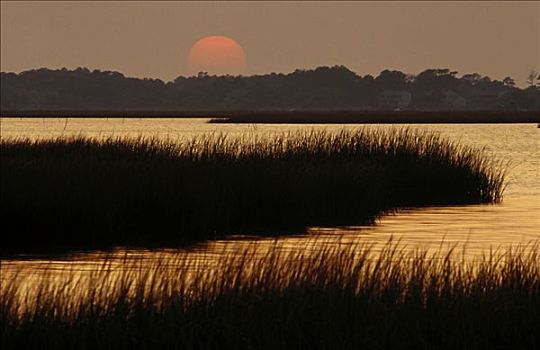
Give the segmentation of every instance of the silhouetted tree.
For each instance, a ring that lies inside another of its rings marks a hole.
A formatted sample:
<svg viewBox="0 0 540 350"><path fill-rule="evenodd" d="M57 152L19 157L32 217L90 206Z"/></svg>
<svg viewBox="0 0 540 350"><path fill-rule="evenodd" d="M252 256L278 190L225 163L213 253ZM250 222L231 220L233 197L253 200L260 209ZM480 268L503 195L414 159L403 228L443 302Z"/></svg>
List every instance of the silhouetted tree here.
<svg viewBox="0 0 540 350"><path fill-rule="evenodd" d="M407 75L399 71L383 70L375 80L378 86L382 89L401 89L405 88L408 84L408 79Z"/></svg>
<svg viewBox="0 0 540 350"><path fill-rule="evenodd" d="M505 77L502 81L502 83L506 86L510 87L514 87L515 85L515 80L510 77Z"/></svg>
<svg viewBox="0 0 540 350"><path fill-rule="evenodd" d="M288 74L274 73L247 77L243 76L216 76L203 72L191 77L177 77L174 81L166 82L156 79L139 79L126 77L120 72L93 70L81 67L74 70L61 69L53 70L42 68L18 73L0 73L1 110L123 110L130 109L153 110L250 110L331 109L335 110L376 108L379 97L386 90L405 90L412 94L412 104L407 108L432 109L450 108L449 99L456 98L474 101L477 95L501 100L488 103L491 108L518 109L536 109L539 91L537 85L538 73L531 74L529 81L530 89L518 89L510 76L501 81L494 81L477 73L467 74L458 79L457 72L444 68L428 69L415 76L394 70L384 70L375 79L372 75L360 76L343 66L332 66L308 70L300 69Z"/></svg>
<svg viewBox="0 0 540 350"><path fill-rule="evenodd" d="M462 76L462 78L463 80L468 82L473 85L477 84L482 78L483 77L479 74L477 73L474 73L470 74L466 74Z"/></svg>
<svg viewBox="0 0 540 350"><path fill-rule="evenodd" d="M532 70L531 70L528 76L526 81L529 86L533 87L536 85L536 81L539 79L539 75L534 69Z"/></svg>

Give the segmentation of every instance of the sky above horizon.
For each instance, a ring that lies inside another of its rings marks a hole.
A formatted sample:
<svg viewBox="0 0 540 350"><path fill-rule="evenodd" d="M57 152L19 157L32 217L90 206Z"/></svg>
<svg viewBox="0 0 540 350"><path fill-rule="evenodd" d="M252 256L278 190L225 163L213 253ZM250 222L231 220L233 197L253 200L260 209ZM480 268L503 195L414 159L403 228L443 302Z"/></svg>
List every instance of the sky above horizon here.
<svg viewBox="0 0 540 350"><path fill-rule="evenodd" d="M344 65L361 75L376 74L385 69L396 69L407 73L416 74L428 68L449 68L463 74L477 72L497 80L511 75L521 87L531 69L540 70L540 2L259 2L22 2L7 2L1 1L1 71L15 72L44 67L55 69L85 67L95 69L119 71L128 76L158 78L167 81L190 74L187 59L191 47L197 40L210 35L223 35L234 39L242 46L247 57L246 75L276 72L286 73L299 69L308 69L320 66Z"/></svg>

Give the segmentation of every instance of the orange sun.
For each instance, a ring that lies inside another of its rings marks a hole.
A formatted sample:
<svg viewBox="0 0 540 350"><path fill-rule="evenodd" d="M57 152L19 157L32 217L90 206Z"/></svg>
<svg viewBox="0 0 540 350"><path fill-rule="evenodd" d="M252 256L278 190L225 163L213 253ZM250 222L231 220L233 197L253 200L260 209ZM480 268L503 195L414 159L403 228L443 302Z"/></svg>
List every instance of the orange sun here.
<svg viewBox="0 0 540 350"><path fill-rule="evenodd" d="M244 73L246 66L246 56L242 47L233 39L223 36L208 36L201 39L194 44L189 52L188 61L189 70L191 74L196 74L200 72L207 72L212 75L223 75L227 74L234 75L238 75Z"/></svg>

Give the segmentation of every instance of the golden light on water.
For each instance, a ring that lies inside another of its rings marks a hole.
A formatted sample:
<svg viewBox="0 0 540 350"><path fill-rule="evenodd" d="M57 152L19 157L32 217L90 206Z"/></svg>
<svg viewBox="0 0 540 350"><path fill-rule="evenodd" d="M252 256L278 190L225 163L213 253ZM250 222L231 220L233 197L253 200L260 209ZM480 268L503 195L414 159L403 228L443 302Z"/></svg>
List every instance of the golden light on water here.
<svg viewBox="0 0 540 350"><path fill-rule="evenodd" d="M417 128L434 131L461 144L484 148L495 158L510 162L508 185L502 204L434 207L409 209L382 217L374 226L339 228L310 228L307 235L267 239L238 237L201 244L192 250L127 250L119 249L109 253L93 252L74 254L55 259L42 259L22 256L15 260L3 259L0 269L2 281L17 281L17 283L2 283L2 296L6 292L5 288L16 288L12 294L28 310L36 306L38 293L47 294L51 300L64 300L68 309L89 298L104 301L112 295L127 291L129 295L160 293L167 295L178 293L195 299L215 287L216 278L227 276L237 267L241 266L242 278L248 279L257 274L265 274L270 267L280 273L275 278L287 279L295 264L318 257L339 255L340 251L353 261L368 247L375 258L390 240L397 242L408 258L420 250L432 256L453 250L457 260L474 263L494 252L503 256L509 251L519 249L527 253L537 249L540 238L540 188L538 176L540 157L538 150L538 127L529 125L421 125ZM155 137L181 141L197 135L222 132L228 135L268 137L288 131L354 129L363 127L358 125L332 126L310 125L213 125L199 119L180 120L175 119L30 119L2 118L2 138L25 136L36 139L78 135L102 138L113 137ZM371 128L387 128L391 126L367 126Z"/></svg>
<svg viewBox="0 0 540 350"><path fill-rule="evenodd" d="M298 283L325 283L319 278L327 278L334 283L362 283L367 276L382 273L378 269L386 271L376 278L385 278L384 273L392 273L392 269L399 268L403 271L415 271L414 267L425 264L440 270L444 265L475 275L475 268L495 261L494 268L504 268L505 262L517 254L525 260L535 261L540 240L480 254L469 254L458 246L441 242L428 249L419 249L408 246L399 241L374 242L344 239L333 235L281 239L241 240L234 246L226 241L211 242L191 251L173 250L119 250L68 255L59 260L43 260L39 259L4 261L2 267L0 296L12 298L3 302L7 305L18 305L18 313L22 316L27 312L31 313L45 303L51 303L60 315L71 317L76 315L81 305L92 305L106 313L109 301L121 296L127 300L152 300L158 309L160 302L173 298L180 298L187 304L201 300L209 300L225 292L239 288L252 288L260 283L277 290Z"/></svg>

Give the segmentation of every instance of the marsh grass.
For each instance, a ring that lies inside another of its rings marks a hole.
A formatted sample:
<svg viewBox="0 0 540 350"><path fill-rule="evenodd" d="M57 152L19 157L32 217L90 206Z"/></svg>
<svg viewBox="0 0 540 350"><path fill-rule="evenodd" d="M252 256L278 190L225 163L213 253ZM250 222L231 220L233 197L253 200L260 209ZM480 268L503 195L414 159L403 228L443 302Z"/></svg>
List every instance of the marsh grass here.
<svg viewBox="0 0 540 350"><path fill-rule="evenodd" d="M77 271L65 272L65 282L44 277L33 279L30 289L24 282L27 275L15 273L2 283L0 293L1 349L29 348L52 349L125 349L129 348L230 349L535 349L540 343L540 265L538 243L489 253L471 262L455 250L433 252L406 249L400 243L390 242L380 251L373 251L372 246L359 244L338 244L334 242L314 251L303 249L288 251L255 243L224 257L211 270L191 259L183 258L147 261L128 259L116 261L110 256L102 256L102 266L85 278L81 278Z"/></svg>
<svg viewBox="0 0 540 350"><path fill-rule="evenodd" d="M358 131L289 133L268 137L235 138L220 134L204 135L177 142L148 138L129 139L111 138L99 140L80 137L42 140L1 139L1 198L3 251L20 251L106 247L122 245L165 246L181 245L231 234L271 234L275 232L302 232L307 226L343 226L369 223L382 214L402 207L455 204L491 203L500 201L504 187L504 168L481 151L460 146L433 134L406 129L383 131L364 129Z"/></svg>

